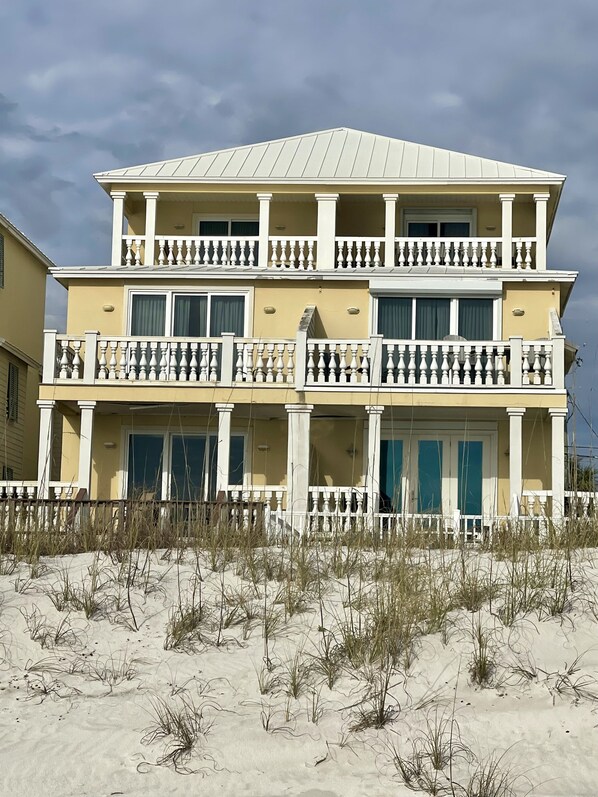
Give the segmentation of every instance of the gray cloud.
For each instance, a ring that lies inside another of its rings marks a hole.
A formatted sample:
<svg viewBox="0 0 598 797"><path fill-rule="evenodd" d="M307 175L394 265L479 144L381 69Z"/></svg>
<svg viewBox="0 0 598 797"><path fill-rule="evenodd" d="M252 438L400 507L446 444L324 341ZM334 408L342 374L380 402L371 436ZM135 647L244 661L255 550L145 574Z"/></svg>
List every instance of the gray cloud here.
<svg viewBox="0 0 598 797"><path fill-rule="evenodd" d="M360 0L260 0L259 4L225 0L103 0L83 4L76 0L47 3L25 0L0 7L2 93L0 97L0 208L59 264L105 263L110 249L110 201L90 176L96 171L339 125L343 125L565 173L568 177L549 251L551 266L578 269L581 275L565 320L568 335L582 346L583 365L575 376L577 398L589 418L593 401L592 380L598 358L598 293L596 219L598 108L598 8L593 0L571 0L565 4L534 0L485 3L475 0L419 0L380 0L367 4ZM49 291L49 314L57 324L62 312L58 290Z"/></svg>

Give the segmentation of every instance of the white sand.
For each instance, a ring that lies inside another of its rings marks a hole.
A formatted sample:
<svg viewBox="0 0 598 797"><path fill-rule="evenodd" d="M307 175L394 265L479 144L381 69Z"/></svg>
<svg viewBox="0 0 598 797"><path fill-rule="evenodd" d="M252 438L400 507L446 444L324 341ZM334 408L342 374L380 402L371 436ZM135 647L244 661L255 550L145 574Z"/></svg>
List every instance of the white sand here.
<svg viewBox="0 0 598 797"><path fill-rule="evenodd" d="M566 613L546 620L533 614L506 628L484 608L480 615L492 633L497 667L494 687L474 688L469 679L472 615L464 610L453 612L447 640L436 634L421 638L409 670L392 677L394 720L380 730L349 731L356 720L356 705L365 694L366 682L358 673L346 671L332 690L312 679L312 686L321 692L322 717L317 725L309 721L311 690L294 700L280 690L261 696L256 673L263 668L264 644L260 619L254 620L248 635L239 624L223 630L224 645L201 644L194 653L164 649L168 616L195 567L190 553L179 567L152 555L151 594L133 589L134 612L140 630L133 630L123 591L123 606L87 620L82 611L58 612L46 593L67 568L75 585L88 580L92 554L42 560L47 571L16 591L27 579L29 567L21 562L14 573L0 576L0 795L57 797L214 794L313 797L347 797L412 794L397 776L386 746L392 739L404 750L433 713L444 710L454 715L462 740L479 759L504 752L503 765L520 775L515 793L546 796L598 795L598 701L557 690L559 677L579 654L584 654L572 681L587 677L587 686L598 694L598 622L593 614L598 572L590 558L583 566L585 582ZM213 723L184 763L187 774L157 762L168 750L169 739L144 740L153 721L150 704L159 697L175 705L182 699L192 700ZM309 609L283 623L268 652L280 678L299 649L306 655L316 652L320 619L317 600ZM55 628L66 615L73 632L58 646L31 640L24 615L35 608L43 622ZM204 602L214 605L220 601L220 575L202 566ZM538 677L528 684L513 675L512 666L530 659L539 667ZM324 596L329 614L343 615L343 587ZM455 779L463 783L473 765L457 756L454 769ZM100 558L102 579L117 569L106 556ZM242 585L231 566L225 576L226 585ZM104 598L117 593L114 581L100 591ZM128 678L107 677L125 666ZM270 713L270 733L262 726ZM208 634L212 643L218 634L214 628ZM425 709L420 703L435 698Z"/></svg>

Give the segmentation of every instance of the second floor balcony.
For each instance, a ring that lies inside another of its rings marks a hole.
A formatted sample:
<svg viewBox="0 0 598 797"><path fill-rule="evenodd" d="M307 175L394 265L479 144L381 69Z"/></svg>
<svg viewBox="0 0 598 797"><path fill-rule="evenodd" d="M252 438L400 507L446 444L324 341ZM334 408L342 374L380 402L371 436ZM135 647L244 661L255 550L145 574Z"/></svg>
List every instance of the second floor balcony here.
<svg viewBox="0 0 598 797"><path fill-rule="evenodd" d="M546 269L546 246L549 230L547 215L551 193L520 194L412 195L406 194L303 194L294 197L284 194L237 194L229 199L230 211L215 192L202 200L205 210L195 213L196 204L182 197L176 202L155 192L129 195L115 191L112 266L128 268L205 269L320 271L378 269L420 270L461 268L480 273L489 269L538 270ZM126 202L128 231L122 234Z"/></svg>
<svg viewBox="0 0 598 797"><path fill-rule="evenodd" d="M301 329L295 339L264 339L241 337L226 333L218 337L193 338L179 337L142 338L138 336L104 336L92 331L78 337L46 331L43 384L66 385L148 385L172 384L202 387L258 387L308 390L369 391L373 388L393 390L439 390L564 389L564 337L529 342L517 336L503 341L467 341L462 339L426 340L392 340L376 334L366 339L316 339Z"/></svg>

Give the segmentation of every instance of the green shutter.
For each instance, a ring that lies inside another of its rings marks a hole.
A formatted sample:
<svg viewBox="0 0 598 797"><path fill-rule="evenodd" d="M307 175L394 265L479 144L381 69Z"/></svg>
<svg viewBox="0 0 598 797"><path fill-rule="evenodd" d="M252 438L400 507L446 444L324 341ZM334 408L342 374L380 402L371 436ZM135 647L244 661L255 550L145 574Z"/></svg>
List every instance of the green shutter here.
<svg viewBox="0 0 598 797"><path fill-rule="evenodd" d="M8 363L8 379L7 390L6 413L7 419L11 421L18 421L19 378L19 367L12 363Z"/></svg>

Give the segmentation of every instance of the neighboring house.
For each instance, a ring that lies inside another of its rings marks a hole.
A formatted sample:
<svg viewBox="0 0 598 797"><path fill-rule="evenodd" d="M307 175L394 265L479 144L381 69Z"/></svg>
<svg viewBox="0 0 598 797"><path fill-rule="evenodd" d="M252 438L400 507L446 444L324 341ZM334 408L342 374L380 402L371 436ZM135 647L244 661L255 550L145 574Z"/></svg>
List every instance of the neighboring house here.
<svg viewBox="0 0 598 797"><path fill-rule="evenodd" d="M38 466L39 415L36 404L41 377L46 279L48 271L54 264L20 231L0 213L0 480L36 480Z"/></svg>
<svg viewBox="0 0 598 797"><path fill-rule="evenodd" d="M64 416L61 481L87 491L91 498L209 499L220 495L266 500L273 509L349 517L360 514L474 517L549 511L558 516L565 504L564 463L567 402L564 380L571 353L559 324L577 273L547 269L546 249L565 177L557 174L341 128L97 174L96 178L113 200L112 262L99 268L53 268L52 272L69 292L67 334L46 333L41 405L40 495L49 495L50 430L57 412Z"/></svg>

